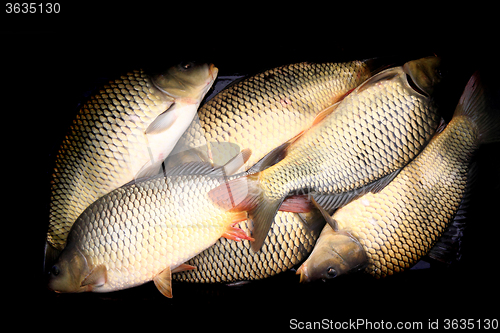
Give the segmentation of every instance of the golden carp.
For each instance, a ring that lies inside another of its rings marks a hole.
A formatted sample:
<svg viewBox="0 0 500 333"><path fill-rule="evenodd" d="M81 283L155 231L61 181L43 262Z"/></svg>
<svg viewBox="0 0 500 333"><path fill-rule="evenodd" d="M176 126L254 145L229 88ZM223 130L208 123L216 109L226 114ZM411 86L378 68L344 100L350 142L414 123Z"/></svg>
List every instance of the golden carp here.
<svg viewBox="0 0 500 333"><path fill-rule="evenodd" d="M318 113L370 77L374 65L372 60L341 63L327 63L321 64L301 63L284 66L266 71L233 84L217 95L198 110L200 124L193 123L180 140L178 146L184 145L183 149L189 149L183 159L191 153L194 146L199 153L192 157L219 165L239 152L239 146L252 147L252 155L246 165L253 165L265 155L310 125ZM309 214L300 215L288 212L278 212L269 236L264 243L260 254L253 253L248 242L231 242L222 237L214 245L186 263L204 269L184 271L173 275L174 280L205 283L212 282L231 282L261 279L286 271L302 261L311 251L324 223L314 223L316 216ZM249 232L251 226L243 221L240 225L243 230ZM170 162L178 160L178 155L172 155ZM302 218L307 219L307 224L302 223Z"/></svg>
<svg viewBox="0 0 500 333"><path fill-rule="evenodd" d="M210 195L214 201L230 210L246 210L254 224L253 236L255 240L252 248L257 252L265 239L277 210L288 195L310 193L319 204L330 210L343 205L368 191L378 191L394 178L400 170L420 152L434 134L440 119L432 95L441 78L439 68L441 60L435 56L409 62L401 67L388 69L370 78L327 112L322 113L323 120L316 119L316 124L297 139L291 140L265 157L275 159L278 155L282 160L261 172L236 179L211 191Z"/></svg>
<svg viewBox="0 0 500 333"><path fill-rule="evenodd" d="M188 163L170 171L168 176L161 175L118 188L94 202L83 212L73 225L69 234L67 245L50 271L49 286L52 290L59 292L81 292L86 291L105 292L129 288L153 280L160 291L167 297L171 297L171 273L195 268L183 263L215 243L221 236L235 240L252 239L233 224L246 219L246 214L239 212L229 212L215 205L208 197L207 192L223 182L223 174L221 169L213 170L210 164ZM248 150L243 150L241 154L244 162L248 156Z"/></svg>
<svg viewBox="0 0 500 333"><path fill-rule="evenodd" d="M50 262L65 246L66 238L73 223L90 204L103 195L139 177L155 174L160 170L161 164L195 116L197 108L214 81L218 71L213 65L189 63L182 63L156 75L150 76L142 71L135 71L110 82L92 96L80 109L57 154L51 189L50 214L46 250L46 261Z"/></svg>
<svg viewBox="0 0 500 333"><path fill-rule="evenodd" d="M394 274L410 268L431 250L453 220L466 193L470 161L473 153L481 143L500 141L500 114L488 106L478 73L475 73L469 81L455 111L453 118L443 131L435 135L422 152L411 163L406 166L394 180L379 193L369 193L336 211L332 218L325 214L330 223L324 229L313 252L297 273L301 275L301 281L331 278L364 267L364 271L378 278Z"/></svg>
<svg viewBox="0 0 500 333"><path fill-rule="evenodd" d="M297 63L268 70L232 84L202 106L198 111L199 122L194 122L178 142L176 151L197 151L203 160L209 160L215 165L222 165L239 153L238 147L247 147L252 149L252 154L244 169L254 165L271 150L293 137L310 126L319 112L336 102L346 94L370 77L374 61L373 60L339 63ZM230 143L234 145L226 146L219 143ZM198 147L209 147L204 149Z"/></svg>

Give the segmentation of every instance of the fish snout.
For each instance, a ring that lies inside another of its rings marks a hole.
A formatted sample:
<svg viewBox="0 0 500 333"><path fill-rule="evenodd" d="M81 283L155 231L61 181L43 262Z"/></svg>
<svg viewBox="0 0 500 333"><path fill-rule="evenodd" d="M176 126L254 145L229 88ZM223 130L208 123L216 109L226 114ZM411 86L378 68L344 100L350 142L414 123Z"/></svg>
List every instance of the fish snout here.
<svg viewBox="0 0 500 333"><path fill-rule="evenodd" d="M218 69L215 65L211 63L209 66L209 79L207 80L207 84L215 80L218 74Z"/></svg>

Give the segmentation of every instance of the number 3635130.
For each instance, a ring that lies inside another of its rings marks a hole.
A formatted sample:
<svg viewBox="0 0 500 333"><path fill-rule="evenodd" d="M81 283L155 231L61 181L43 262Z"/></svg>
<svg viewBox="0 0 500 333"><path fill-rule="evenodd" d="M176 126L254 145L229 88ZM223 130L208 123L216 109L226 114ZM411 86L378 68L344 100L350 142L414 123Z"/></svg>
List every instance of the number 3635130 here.
<svg viewBox="0 0 500 333"><path fill-rule="evenodd" d="M60 3L6 3L5 9L7 14L25 14L29 13L33 14L38 13L44 13L48 14L55 13L59 13L61 9Z"/></svg>

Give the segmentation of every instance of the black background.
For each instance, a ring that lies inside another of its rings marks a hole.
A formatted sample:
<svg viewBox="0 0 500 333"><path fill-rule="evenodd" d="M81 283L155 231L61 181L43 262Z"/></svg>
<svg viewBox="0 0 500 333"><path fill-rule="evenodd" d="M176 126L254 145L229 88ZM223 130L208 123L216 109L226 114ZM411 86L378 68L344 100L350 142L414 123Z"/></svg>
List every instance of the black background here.
<svg viewBox="0 0 500 333"><path fill-rule="evenodd" d="M300 61L340 61L383 56L396 64L437 53L447 64L448 78L439 98L445 118L451 115L470 75L479 68L484 74L486 83L498 90L497 32L493 31L486 16L471 12L445 19L447 13L420 7L418 11L403 9L365 8L356 4L342 8L325 8L317 7L274 9L262 7L246 9L212 8L194 8L195 4L161 5L138 4L103 7L87 3L63 5L61 15L3 15L1 36L4 74L2 88L3 135L6 169L4 181L7 199L4 212L4 237L6 245L4 263L7 291L13 291L16 312L46 315L40 326L61 330L86 325L127 327L131 323L168 329L199 327L217 327L223 329L287 329L292 318L304 321L331 319L335 321L363 318L388 321L410 320L426 322L436 318L499 318L495 305L499 296L498 279L498 249L500 172L499 143L482 146L475 156L479 169L477 184L472 199L462 261L450 268L436 266L423 270L414 270L383 280L375 280L365 276L351 276L325 283L301 285L293 272L243 286L173 284L174 299L164 298L151 283L125 291L103 294L56 294L46 289L42 270L43 246L48 220L50 178L57 149L79 106L91 92L109 79L135 68L157 69L190 59L213 62L219 69L219 75L250 74L272 67Z"/></svg>

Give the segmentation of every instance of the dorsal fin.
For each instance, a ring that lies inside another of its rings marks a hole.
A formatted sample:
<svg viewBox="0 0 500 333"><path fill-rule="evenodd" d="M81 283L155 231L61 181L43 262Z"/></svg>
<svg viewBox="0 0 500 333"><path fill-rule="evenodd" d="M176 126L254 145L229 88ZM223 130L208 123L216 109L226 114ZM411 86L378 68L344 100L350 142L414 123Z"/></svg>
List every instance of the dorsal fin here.
<svg viewBox="0 0 500 333"><path fill-rule="evenodd" d="M313 126L321 122L322 120L335 111L340 103L340 101L338 101L338 102L326 108L319 113L315 118L312 124L312 126ZM343 96L341 100L346 96L347 95Z"/></svg>
<svg viewBox="0 0 500 333"><path fill-rule="evenodd" d="M360 188L350 191L339 193L323 193L319 194L315 193L313 196L317 203L324 209L331 212L335 209L342 207L352 201L356 199L369 192L376 193L380 192L383 189L398 175L401 169L399 169L369 184L364 187Z"/></svg>
<svg viewBox="0 0 500 333"><path fill-rule="evenodd" d="M267 168L277 163L287 156L288 150L290 146L300 138L305 131L302 131L284 143L274 149L267 154L253 166L247 170L246 174L253 174L262 171Z"/></svg>

